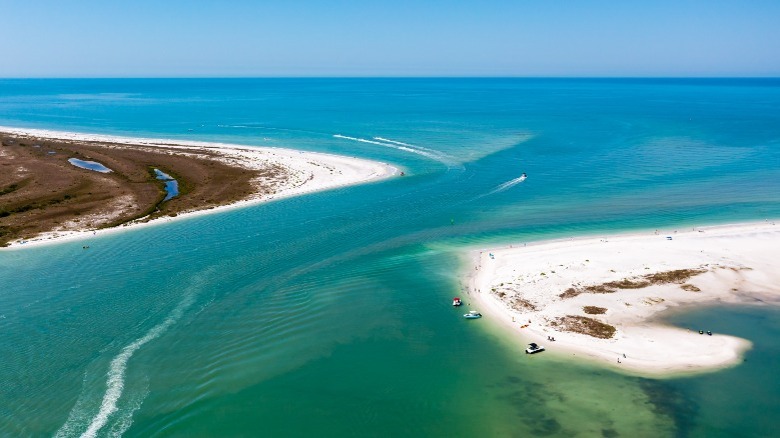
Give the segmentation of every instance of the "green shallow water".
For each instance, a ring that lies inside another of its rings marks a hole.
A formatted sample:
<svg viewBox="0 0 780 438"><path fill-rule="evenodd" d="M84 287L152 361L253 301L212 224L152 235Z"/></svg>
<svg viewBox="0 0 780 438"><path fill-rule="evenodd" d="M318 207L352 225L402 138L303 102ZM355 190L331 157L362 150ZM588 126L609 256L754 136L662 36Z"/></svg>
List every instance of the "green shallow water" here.
<svg viewBox="0 0 780 438"><path fill-rule="evenodd" d="M690 327L747 338L753 342L753 348L747 352L742 365L715 373L689 378L655 383L659 409L670 411L674 408L673 404L667 405L671 399L684 407L675 411L677 425L690 436L703 437L759 436L766 437L776 436L780 426L780 419L777 415L780 405L777 395L780 390L780 382L776 376L780 363L780 310L775 307L718 307L701 309L672 315L666 320L681 327Z"/></svg>
<svg viewBox="0 0 780 438"><path fill-rule="evenodd" d="M15 436L315 436L654 436L771 436L780 388L764 383L778 357L776 348L755 348L740 367L699 377L664 380L639 379L548 355L525 356L520 344L485 320L465 321L450 304L452 296L461 294L463 252L473 247L639 229L672 228L780 217L780 119L780 86L771 81L331 80L142 80L0 81L0 124L88 132L285 146L378 159L404 167L408 176L62 244L0 252L0 435ZM717 332L732 332L758 343L778 337L775 310L750 311L716 309L702 318L723 321ZM730 387L736 378L747 392L737 397L713 390ZM380 145L340 139L335 134L365 139L384 138ZM527 181L501 189L525 170ZM393 141L411 144L415 152L398 149Z"/></svg>

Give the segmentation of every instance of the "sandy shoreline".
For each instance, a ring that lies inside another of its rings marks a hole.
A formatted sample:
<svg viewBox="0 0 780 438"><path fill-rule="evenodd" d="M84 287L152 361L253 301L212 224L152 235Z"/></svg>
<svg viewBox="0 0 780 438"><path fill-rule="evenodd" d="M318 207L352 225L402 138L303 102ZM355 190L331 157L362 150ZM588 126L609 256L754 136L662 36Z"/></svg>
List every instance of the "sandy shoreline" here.
<svg viewBox="0 0 780 438"><path fill-rule="evenodd" d="M223 163L249 169L258 169L272 165L284 167L291 175L289 179L280 184L273 194L256 193L248 198L230 204L184 212L172 217L168 216L146 221L134 221L116 227L99 229L84 229L48 232L27 240L11 242L9 246L0 250L8 250L78 239L147 226L198 215L203 215L294 196L379 180L397 174L398 169L388 164L359 158L281 148L240 146L232 144L145 138L137 138L36 129L25 129L0 126L0 132L48 139L111 143L119 146L125 145L179 149L185 153L189 150L207 150L218 155Z"/></svg>
<svg viewBox="0 0 780 438"><path fill-rule="evenodd" d="M768 223L695 228L682 232L653 231L599 238L587 238L541 242L532 245L471 251L468 265L469 294L476 308L514 334L520 343L536 342L548 348L546 353L584 358L631 374L661 376L700 372L740 364L744 352L753 346L747 340L716 333L706 335L707 327L676 328L657 321L660 314L667 309L718 304L780 304L780 226ZM591 326L605 330L589 332ZM581 321L587 321L587 329L582 329ZM616 330L608 338L610 325Z"/></svg>

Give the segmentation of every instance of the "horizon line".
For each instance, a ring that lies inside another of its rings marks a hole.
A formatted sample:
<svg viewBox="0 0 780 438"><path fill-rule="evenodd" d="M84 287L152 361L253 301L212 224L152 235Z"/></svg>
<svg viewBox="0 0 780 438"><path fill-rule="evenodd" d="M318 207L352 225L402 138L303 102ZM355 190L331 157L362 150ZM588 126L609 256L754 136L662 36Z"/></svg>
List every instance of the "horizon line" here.
<svg viewBox="0 0 780 438"><path fill-rule="evenodd" d="M172 76L162 75L160 76L29 76L25 77L13 76L0 76L0 80L74 80L93 79L97 80L104 79L780 79L780 75L768 75L717 76L635 76L631 75L621 76L588 76L530 75L526 76L520 75L432 75L428 76L420 75L415 76L385 75L370 76L364 75L334 75L312 76L302 75L236 76L226 75L204 76Z"/></svg>

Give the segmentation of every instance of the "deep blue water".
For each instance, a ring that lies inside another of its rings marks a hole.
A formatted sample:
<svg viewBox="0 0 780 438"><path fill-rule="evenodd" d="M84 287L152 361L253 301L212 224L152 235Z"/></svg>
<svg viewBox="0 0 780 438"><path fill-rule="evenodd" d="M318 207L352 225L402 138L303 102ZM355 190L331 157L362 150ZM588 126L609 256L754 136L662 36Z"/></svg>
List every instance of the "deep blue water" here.
<svg viewBox="0 0 780 438"><path fill-rule="evenodd" d="M697 378L649 381L544 357L528 362L517 345L475 320L466 325L449 304L459 290L460 253L467 247L619 230L667 228L780 218L780 79L76 79L72 80L0 80L0 125L143 137L181 139L296 148L383 160L403 168L407 176L91 239L86 252L80 242L0 253L0 380L0 435L80 434L92 426L99 434L164 435L384 435L706 436L710 432L765 436L767 430L779 430L776 387L754 395L755 409L741 409L742 398L700 397L702 385L729 385L734 371L755 386L765 375L744 373L742 367ZM753 315L720 309L708 317L727 318L742 337L773 338L780 330L767 323L750 332ZM717 422L728 412L728 428ZM526 171L528 180L510 184ZM107 386L107 376L122 384Z"/></svg>

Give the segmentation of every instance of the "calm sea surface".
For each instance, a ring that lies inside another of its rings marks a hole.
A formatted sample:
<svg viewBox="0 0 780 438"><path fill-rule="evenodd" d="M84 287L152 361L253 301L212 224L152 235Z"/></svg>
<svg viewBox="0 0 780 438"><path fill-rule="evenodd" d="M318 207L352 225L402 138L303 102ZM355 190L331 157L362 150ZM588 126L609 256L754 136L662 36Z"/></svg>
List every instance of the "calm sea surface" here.
<svg viewBox="0 0 780 438"><path fill-rule="evenodd" d="M775 373L780 367L780 310L759 308L711 309L672 317L675 323L700 325L753 340L756 347L739 367L698 377L657 380L623 376L585 364L565 362L550 355L525 357L520 346L486 320L464 321L449 303L461 291L462 252L468 248L584 234L704 225L780 218L780 80L308 79L167 79L163 80L0 80L0 125L93 133L285 147L378 159L402 167L407 176L76 242L0 253L0 436L529 436L775 436L780 428L780 389Z"/></svg>

